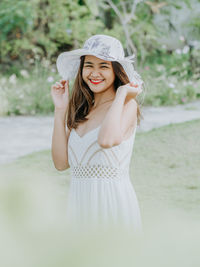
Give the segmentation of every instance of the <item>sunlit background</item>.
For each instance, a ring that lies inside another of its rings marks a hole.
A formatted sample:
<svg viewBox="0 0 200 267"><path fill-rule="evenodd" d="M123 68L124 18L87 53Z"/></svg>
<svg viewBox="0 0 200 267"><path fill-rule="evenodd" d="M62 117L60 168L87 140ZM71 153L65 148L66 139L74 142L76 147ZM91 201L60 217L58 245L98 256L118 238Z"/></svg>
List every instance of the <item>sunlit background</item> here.
<svg viewBox="0 0 200 267"><path fill-rule="evenodd" d="M50 86L60 79L55 64L58 53L82 47L84 41L94 34L109 34L119 39L125 49L126 56L136 54L135 67L145 82L144 109L148 110L153 106L158 113L165 108L174 113L187 105L185 112L196 113L200 104L200 0L129 1L111 0L28 0L1 0L0 5L0 247L0 267L28 267L65 266L74 267L135 266L139 267L148 266L170 267L200 266L199 248L200 240L200 117L186 122L158 127L137 133L130 168L131 179L140 204L144 233L140 236L118 231L87 233L73 233L66 228L66 205L70 176L70 169L60 172L55 169L51 156L51 138L53 127L53 117L54 107L50 93ZM70 80L70 89L74 82ZM162 118L157 123L162 125Z"/></svg>

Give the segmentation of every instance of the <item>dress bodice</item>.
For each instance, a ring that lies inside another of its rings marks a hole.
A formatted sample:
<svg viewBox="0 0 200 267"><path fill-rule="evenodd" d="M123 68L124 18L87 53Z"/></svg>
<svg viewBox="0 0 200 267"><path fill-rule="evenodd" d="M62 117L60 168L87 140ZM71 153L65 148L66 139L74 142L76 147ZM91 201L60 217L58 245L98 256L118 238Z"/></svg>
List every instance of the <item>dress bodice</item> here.
<svg viewBox="0 0 200 267"><path fill-rule="evenodd" d="M84 136L80 137L76 131L72 129L69 136L68 145L68 160L72 174L77 177L84 177L82 176L91 177L108 177L121 176L122 172L127 174L129 172L129 168L136 131L136 126L130 137L123 141L118 145L114 146L110 148L103 148L98 144L97 139L100 126L85 134Z"/></svg>

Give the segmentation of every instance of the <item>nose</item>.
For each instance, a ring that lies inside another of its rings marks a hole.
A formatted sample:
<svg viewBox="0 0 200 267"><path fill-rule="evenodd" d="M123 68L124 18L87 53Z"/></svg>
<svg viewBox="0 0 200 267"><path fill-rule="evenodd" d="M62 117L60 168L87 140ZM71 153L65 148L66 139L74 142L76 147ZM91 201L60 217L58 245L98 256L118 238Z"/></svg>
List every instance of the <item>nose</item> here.
<svg viewBox="0 0 200 267"><path fill-rule="evenodd" d="M99 73L97 72L92 72L91 75L94 79L95 78L100 77Z"/></svg>
<svg viewBox="0 0 200 267"><path fill-rule="evenodd" d="M90 73L93 78L96 78L101 76L100 73L99 69L95 69L91 70L91 73Z"/></svg>

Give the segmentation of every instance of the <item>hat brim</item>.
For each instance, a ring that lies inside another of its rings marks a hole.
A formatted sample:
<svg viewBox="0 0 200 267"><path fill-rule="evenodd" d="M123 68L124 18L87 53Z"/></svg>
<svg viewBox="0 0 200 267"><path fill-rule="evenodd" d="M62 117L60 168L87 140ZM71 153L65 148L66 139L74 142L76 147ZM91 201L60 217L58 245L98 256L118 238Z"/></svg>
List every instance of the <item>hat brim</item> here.
<svg viewBox="0 0 200 267"><path fill-rule="evenodd" d="M72 79L77 75L80 64L80 57L86 55L92 55L106 61L116 61L120 63L124 69L130 81L135 81L135 78L139 83L142 82L140 83L144 82L141 79L140 75L135 71L132 63L134 62L132 58L134 56L124 57L124 59L117 60L113 58L109 57L109 58L89 51L85 49L77 49L75 50L61 53L58 57L56 61L56 64L58 71L62 78L67 80Z"/></svg>

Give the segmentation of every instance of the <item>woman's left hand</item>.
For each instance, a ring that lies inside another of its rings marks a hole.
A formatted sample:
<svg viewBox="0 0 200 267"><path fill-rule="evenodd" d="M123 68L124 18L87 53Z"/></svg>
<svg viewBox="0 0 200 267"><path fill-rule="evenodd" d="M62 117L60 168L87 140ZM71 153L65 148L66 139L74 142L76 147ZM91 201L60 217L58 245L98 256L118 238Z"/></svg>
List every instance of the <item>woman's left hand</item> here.
<svg viewBox="0 0 200 267"><path fill-rule="evenodd" d="M125 85L120 86L117 90L118 92L122 91L126 93L126 97L129 98L127 99L134 98L142 92L142 85L138 84L140 83L133 82L131 82Z"/></svg>

